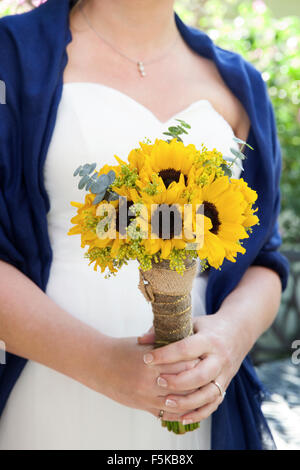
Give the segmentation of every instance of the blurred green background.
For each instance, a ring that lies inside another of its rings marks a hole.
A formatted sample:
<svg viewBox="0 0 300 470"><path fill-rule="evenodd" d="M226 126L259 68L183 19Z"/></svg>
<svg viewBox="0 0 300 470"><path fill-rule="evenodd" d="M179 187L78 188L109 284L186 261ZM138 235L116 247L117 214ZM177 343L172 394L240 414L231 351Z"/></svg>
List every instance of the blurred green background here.
<svg viewBox="0 0 300 470"><path fill-rule="evenodd" d="M291 261L291 274L288 287L283 297L280 312L273 326L258 342L253 353L254 361L258 363L291 355L291 342L300 337L300 163L300 0L242 0L176 0L175 10L186 23L206 31L216 44L223 48L232 50L239 53L261 71L274 106L283 159L281 186L282 208L280 218L280 228L283 240L282 250ZM0 16L22 12L40 4L46 0L0 0Z"/></svg>

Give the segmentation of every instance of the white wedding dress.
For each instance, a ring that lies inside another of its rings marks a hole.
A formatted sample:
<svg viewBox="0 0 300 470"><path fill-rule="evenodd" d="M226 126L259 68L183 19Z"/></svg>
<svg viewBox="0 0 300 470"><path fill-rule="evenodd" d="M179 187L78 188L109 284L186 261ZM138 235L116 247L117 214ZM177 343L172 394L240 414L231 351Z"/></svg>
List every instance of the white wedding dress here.
<svg viewBox="0 0 300 470"><path fill-rule="evenodd" d="M67 236L76 209L70 206L70 201L83 201L84 192L77 189L78 179L73 178L73 172L80 164L97 162L98 167L106 163L115 164L114 154L125 160L130 150L146 137L154 141L156 137L167 138L162 134L169 126L179 124L174 118L182 118L191 125L190 133L184 137L185 144L192 143L199 147L203 143L209 148L216 148L226 155L230 154L230 147L236 147L232 128L207 100L198 100L163 123L148 109L122 92L101 84L91 83L70 83L64 85L56 123L44 169L45 183L51 205L48 217L49 231L53 254L53 260L47 290L47 295L71 314L107 335L115 337L140 336L152 325L151 308L138 289L138 270L135 261L120 270L117 276L108 280L88 266L80 245L80 236ZM210 449L211 417L202 422L198 430L178 436L162 428L158 419L146 412L125 407L61 374L35 362L29 361L12 391L0 421L0 449L136 449L158 450L163 449ZM193 292L193 315L205 314L205 293L208 275L204 272L195 280ZM239 169L234 167L234 177L239 177Z"/></svg>

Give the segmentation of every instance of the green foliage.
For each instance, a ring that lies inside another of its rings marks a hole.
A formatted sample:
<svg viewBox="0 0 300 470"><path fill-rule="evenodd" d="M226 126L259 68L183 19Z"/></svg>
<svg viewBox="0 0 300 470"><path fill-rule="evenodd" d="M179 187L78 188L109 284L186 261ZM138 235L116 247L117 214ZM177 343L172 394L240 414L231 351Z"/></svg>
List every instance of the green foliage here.
<svg viewBox="0 0 300 470"><path fill-rule="evenodd" d="M232 157L223 156L229 163L230 164L226 163L221 164L221 167L224 172L224 174L230 177L232 176L232 168L235 163L242 170L240 171L244 171L242 161L247 158L246 157L246 156L242 151L245 146L253 150L253 149L249 144L238 138L234 137L233 140L240 144L242 144L242 148L240 150L236 150L235 148L230 147L230 152L233 154L234 158Z"/></svg>
<svg viewBox="0 0 300 470"><path fill-rule="evenodd" d="M135 188L136 186L136 181L138 178L138 174L136 169L132 169L129 165L125 164L124 163L121 167L121 173L116 179L113 185L117 188L121 188L123 185L128 188Z"/></svg>
<svg viewBox="0 0 300 470"><path fill-rule="evenodd" d="M223 48L235 51L253 64L262 74L267 86L275 111L278 133L281 145L283 160L281 185L282 211L280 222L284 242L286 246L300 243L300 157L300 56L299 52L300 44L300 19L296 17L275 18L262 0L254 2L249 0L181 0L176 2L176 9L183 20L207 32L217 45Z"/></svg>
<svg viewBox="0 0 300 470"><path fill-rule="evenodd" d="M179 136L183 134L188 134L188 132L186 130L186 129L190 129L192 127L183 120L179 119L174 119L179 122L180 122L180 125L174 126L169 127L167 132L163 132L164 135L167 135L172 137L174 139L175 137L178 141L183 142L182 138ZM167 140L167 142L170 142L170 140Z"/></svg>
<svg viewBox="0 0 300 470"><path fill-rule="evenodd" d="M96 167L96 163L88 164L80 165L75 171L73 175L74 177L78 176L81 178L78 184L78 189L82 190L83 189L97 195L93 202L94 205L99 204L104 198L109 202L118 199L118 195L109 188L115 180L116 176L114 171L110 170L107 174L101 174L99 177L97 172L94 172Z"/></svg>

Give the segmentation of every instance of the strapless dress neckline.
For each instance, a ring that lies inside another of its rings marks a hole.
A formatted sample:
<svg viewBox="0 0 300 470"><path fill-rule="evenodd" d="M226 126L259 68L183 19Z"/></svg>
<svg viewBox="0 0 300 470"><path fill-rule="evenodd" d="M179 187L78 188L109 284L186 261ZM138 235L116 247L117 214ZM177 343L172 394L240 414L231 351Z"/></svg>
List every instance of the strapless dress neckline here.
<svg viewBox="0 0 300 470"><path fill-rule="evenodd" d="M226 124L230 129L233 133L233 129L229 122L224 118L222 114L217 111L213 105L210 100L201 98L194 101L188 105L184 108L178 111L165 121L162 121L154 112L134 98L118 89L99 82L81 82L64 82L63 87L80 86L88 87L89 86L93 87L93 86L101 88L112 94L114 93L118 95L120 99L124 99L130 101L135 105L141 108L146 112L153 116L154 119L158 121L161 125L165 125L165 126L175 119L179 116L196 107L201 105L210 107L219 117L223 119Z"/></svg>

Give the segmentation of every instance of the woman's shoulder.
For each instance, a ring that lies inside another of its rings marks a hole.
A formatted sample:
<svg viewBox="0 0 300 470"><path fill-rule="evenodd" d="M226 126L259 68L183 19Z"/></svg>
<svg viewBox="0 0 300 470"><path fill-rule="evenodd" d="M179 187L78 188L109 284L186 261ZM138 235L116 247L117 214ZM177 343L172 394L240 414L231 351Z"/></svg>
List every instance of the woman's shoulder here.
<svg viewBox="0 0 300 470"><path fill-rule="evenodd" d="M260 70L238 53L231 50L225 49L213 43L212 47L214 51L215 62L232 91L248 109L253 108L252 118L258 118L263 128L269 120L274 120L273 109L269 95L267 85Z"/></svg>
<svg viewBox="0 0 300 470"><path fill-rule="evenodd" d="M42 87L53 78L53 84L55 80L55 76L59 71L66 44L70 38L70 32L68 28L68 13L69 5L67 0L49 0L36 8L25 13L7 16L0 19L0 48L1 52L0 71L0 80L4 81L8 90L14 95L29 90L29 93L37 91L37 87Z"/></svg>
<svg viewBox="0 0 300 470"><path fill-rule="evenodd" d="M40 7L34 9L30 11L19 14L7 15L1 18L0 19L0 31L1 37L6 43L0 43L4 46L15 38L25 39L30 40L31 31L30 30L36 26L38 26L38 23L41 18L42 11L41 11Z"/></svg>
<svg viewBox="0 0 300 470"><path fill-rule="evenodd" d="M39 44L40 50L45 40L40 27L41 17L40 7L35 9L21 14L8 15L0 18L0 35L1 53L0 74L6 76L13 74L19 73L22 68L26 63L37 48L37 44Z"/></svg>
<svg viewBox="0 0 300 470"><path fill-rule="evenodd" d="M176 21L180 31L182 32L183 36L191 47L202 56L213 61L224 81L236 97L249 109L257 108L263 111L269 107L269 99L266 85L262 77L262 73L242 56L238 53L231 50L222 48L214 42L206 32L193 26L189 26L182 21L178 15L176 15ZM262 112L262 119L266 120L265 112Z"/></svg>
<svg viewBox="0 0 300 470"><path fill-rule="evenodd" d="M26 13L11 15L0 18L0 38L1 50L0 73L0 80L5 83L7 97L11 103L15 96L19 94L19 90L25 85L23 82L24 70L32 66L33 63L39 63L35 59L36 42L40 42L36 32L40 13L37 9Z"/></svg>
<svg viewBox="0 0 300 470"><path fill-rule="evenodd" d="M248 76L250 80L258 84L262 85L263 83L261 72L254 67L251 63L238 53L228 49L225 49L215 43L209 35L204 31L193 26L186 25L177 14L175 16L176 22L186 40L187 39L191 46L205 56L217 62L220 69L224 70L225 73L231 74L231 78L237 77L241 77L241 75Z"/></svg>
<svg viewBox="0 0 300 470"><path fill-rule="evenodd" d="M233 79L242 76L250 80L251 84L265 88L265 83L262 77L262 73L250 62L247 60L240 54L234 51L220 47L213 42L213 47L216 55L221 63L225 66L229 73L231 73Z"/></svg>
<svg viewBox="0 0 300 470"><path fill-rule="evenodd" d="M5 16L0 19L0 38L1 50L5 58L10 52L12 47L17 48L19 58L25 57L31 52L35 52L41 54L49 44L53 47L59 43L63 43L66 36L68 16L68 2L65 0L49 0L38 7L24 13Z"/></svg>

